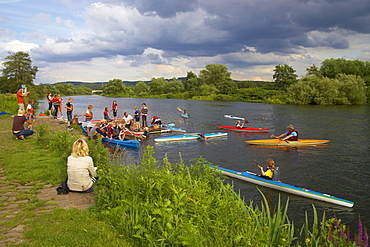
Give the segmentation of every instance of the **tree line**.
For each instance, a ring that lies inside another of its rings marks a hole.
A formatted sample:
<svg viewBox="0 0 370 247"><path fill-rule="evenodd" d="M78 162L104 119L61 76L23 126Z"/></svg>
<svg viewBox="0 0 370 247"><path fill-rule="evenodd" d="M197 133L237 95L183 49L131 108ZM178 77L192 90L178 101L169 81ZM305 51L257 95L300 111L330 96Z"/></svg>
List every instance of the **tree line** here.
<svg viewBox="0 0 370 247"><path fill-rule="evenodd" d="M294 68L286 64L275 66L273 77L273 81L254 82L250 81L234 81L227 67L221 64L209 64L197 75L191 71L187 72L185 80L174 78L167 80L163 78L154 78L149 82L140 81L133 85L127 85L120 79L112 79L106 84L102 85L102 94L106 96L123 97L142 97L178 99L217 100L258 102L284 104L349 105L356 105L369 103L370 89L370 62L357 60L335 59L331 58L323 61L320 68L313 64L306 69L306 75L299 79ZM34 98L43 97L49 92L62 95L82 95L91 94L91 89L85 85L76 86L67 83L45 84L35 85L33 81L38 70L37 66L32 66L32 61L27 52L10 53L5 59L4 66L0 80L0 89L2 93L14 93L21 84L26 85Z"/></svg>

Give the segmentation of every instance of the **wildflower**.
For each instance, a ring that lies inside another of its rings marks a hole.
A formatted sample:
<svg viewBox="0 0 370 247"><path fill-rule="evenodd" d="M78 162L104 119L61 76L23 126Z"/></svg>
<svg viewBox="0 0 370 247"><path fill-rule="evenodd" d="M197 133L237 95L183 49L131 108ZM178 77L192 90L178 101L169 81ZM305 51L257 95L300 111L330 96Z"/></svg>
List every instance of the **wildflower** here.
<svg viewBox="0 0 370 247"><path fill-rule="evenodd" d="M305 241L306 243L310 243L308 242L312 241L308 238L306 238Z"/></svg>

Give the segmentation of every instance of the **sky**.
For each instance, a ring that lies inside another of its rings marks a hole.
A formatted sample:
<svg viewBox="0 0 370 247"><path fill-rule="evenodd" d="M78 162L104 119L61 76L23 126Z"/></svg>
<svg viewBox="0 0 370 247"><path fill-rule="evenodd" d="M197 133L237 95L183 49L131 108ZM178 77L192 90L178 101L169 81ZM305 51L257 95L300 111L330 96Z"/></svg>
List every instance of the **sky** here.
<svg viewBox="0 0 370 247"><path fill-rule="evenodd" d="M0 64L12 52L24 51L29 53L34 65L39 68L34 84L70 81L99 82L120 79L127 81L145 81L158 78L186 77L188 71L198 74L208 64L224 64L231 73L231 79L238 80L272 81L275 65L286 64L293 67L299 77L304 76L307 68L313 64L320 68L322 60L333 58L357 59L370 62L370 0L163 0L103 0L99 1L79 0L0 0Z"/></svg>

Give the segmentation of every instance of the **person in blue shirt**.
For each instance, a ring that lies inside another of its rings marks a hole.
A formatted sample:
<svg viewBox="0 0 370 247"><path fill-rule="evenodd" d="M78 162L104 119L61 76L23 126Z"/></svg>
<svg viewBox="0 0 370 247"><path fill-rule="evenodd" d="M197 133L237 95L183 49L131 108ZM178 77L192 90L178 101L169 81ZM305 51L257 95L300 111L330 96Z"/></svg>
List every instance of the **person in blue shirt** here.
<svg viewBox="0 0 370 247"><path fill-rule="evenodd" d="M271 138L277 138L286 141L298 141L298 131L294 129L294 126L290 124L290 125L287 126L288 131L278 136L276 136L273 134L272 133ZM282 138L283 137L285 138Z"/></svg>

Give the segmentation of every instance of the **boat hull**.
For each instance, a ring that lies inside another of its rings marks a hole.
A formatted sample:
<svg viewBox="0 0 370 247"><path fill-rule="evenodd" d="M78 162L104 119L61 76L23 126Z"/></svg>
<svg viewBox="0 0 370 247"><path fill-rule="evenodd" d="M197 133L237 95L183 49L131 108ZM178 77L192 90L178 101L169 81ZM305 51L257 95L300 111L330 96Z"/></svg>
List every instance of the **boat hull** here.
<svg viewBox="0 0 370 247"><path fill-rule="evenodd" d="M103 144L108 145L106 144L115 145L121 147L130 147L139 148L140 142L136 140L122 140L112 139L104 137L102 140Z"/></svg>
<svg viewBox="0 0 370 247"><path fill-rule="evenodd" d="M251 127L246 127L240 128L232 126L229 126L217 125L217 127L224 129L235 131L244 132L251 132L256 133L269 132L272 130L270 129L257 128Z"/></svg>
<svg viewBox="0 0 370 247"><path fill-rule="evenodd" d="M158 142L175 141L193 140L197 140L201 138L200 137L198 134L183 134L185 135L180 135L164 137L159 137L154 139L154 141ZM216 137L227 136L227 133L225 132L220 132L218 133L204 133L204 136L207 138L212 138Z"/></svg>
<svg viewBox="0 0 370 247"><path fill-rule="evenodd" d="M258 175L248 171L244 172L240 172L221 167L217 167L212 165L205 164L216 169L220 171L222 174L248 182L273 189L304 197L322 201L346 207L354 207L354 202L340 198L327 194L318 192L303 188L287 184L280 181L274 181L265 179L258 176Z"/></svg>
<svg viewBox="0 0 370 247"><path fill-rule="evenodd" d="M278 139L264 139L260 140L252 140L246 141L244 142L252 145L256 145L275 146L308 146L326 144L330 142L330 140L307 139L300 139L297 141L286 141Z"/></svg>
<svg viewBox="0 0 370 247"><path fill-rule="evenodd" d="M163 126L160 128L170 130L173 132L186 132L186 130L185 129L181 129L169 126L163 127Z"/></svg>

